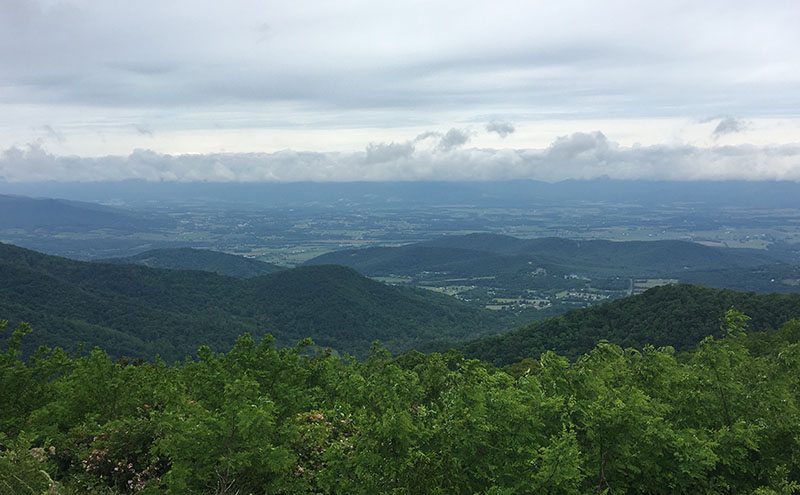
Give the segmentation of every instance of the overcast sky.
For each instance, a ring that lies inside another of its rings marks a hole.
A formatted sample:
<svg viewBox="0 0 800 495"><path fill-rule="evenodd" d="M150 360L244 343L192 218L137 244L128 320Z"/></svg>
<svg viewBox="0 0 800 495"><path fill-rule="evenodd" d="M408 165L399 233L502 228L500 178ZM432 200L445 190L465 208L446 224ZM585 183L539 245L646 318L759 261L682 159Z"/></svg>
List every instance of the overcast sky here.
<svg viewBox="0 0 800 495"><path fill-rule="evenodd" d="M157 180L368 180L564 178L800 179L800 1L784 1L502 1L330 1L0 0L0 181L153 179Z"/></svg>

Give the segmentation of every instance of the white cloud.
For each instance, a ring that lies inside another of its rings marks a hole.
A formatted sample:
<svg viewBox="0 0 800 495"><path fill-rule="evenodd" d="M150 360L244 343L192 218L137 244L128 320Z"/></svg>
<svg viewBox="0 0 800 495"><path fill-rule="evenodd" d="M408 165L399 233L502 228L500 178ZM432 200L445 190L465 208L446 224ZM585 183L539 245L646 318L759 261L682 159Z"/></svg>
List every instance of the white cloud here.
<svg viewBox="0 0 800 495"><path fill-rule="evenodd" d="M415 149L414 144L410 142L400 143L372 143L366 147L365 162L371 164L384 163L401 159L408 158L414 153Z"/></svg>
<svg viewBox="0 0 800 495"><path fill-rule="evenodd" d="M597 132L575 134L559 138L544 149L499 149L418 147L411 143L373 143L361 152L300 152L288 150L271 153L225 153L168 155L146 150L137 150L127 156L110 156L95 158L54 156L38 145L7 149L0 156L0 178L10 182L25 181L99 181L133 179L153 181L316 181L469 180L534 179L552 181L606 177L619 179L718 180L800 180L800 144L755 146L749 145L706 147L683 145L664 145L623 147Z"/></svg>

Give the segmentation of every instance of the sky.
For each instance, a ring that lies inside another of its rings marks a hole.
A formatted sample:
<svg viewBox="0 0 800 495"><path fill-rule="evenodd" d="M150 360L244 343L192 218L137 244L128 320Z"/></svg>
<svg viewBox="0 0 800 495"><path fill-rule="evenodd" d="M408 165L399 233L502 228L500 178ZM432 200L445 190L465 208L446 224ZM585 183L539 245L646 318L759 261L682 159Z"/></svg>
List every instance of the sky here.
<svg viewBox="0 0 800 495"><path fill-rule="evenodd" d="M201 0L0 0L0 181L103 181L135 178L156 181L276 181L573 179L728 179L800 181L800 1L532 1L307 0L302 2L231 0L225 2Z"/></svg>

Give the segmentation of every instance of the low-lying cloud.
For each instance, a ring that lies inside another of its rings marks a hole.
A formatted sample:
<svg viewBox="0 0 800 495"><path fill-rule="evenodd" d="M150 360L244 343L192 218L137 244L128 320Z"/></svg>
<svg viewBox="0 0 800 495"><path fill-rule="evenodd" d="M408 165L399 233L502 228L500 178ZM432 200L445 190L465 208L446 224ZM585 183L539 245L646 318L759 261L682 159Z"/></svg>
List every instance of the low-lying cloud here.
<svg viewBox="0 0 800 495"><path fill-rule="evenodd" d="M416 149L412 142L396 143L372 143L366 147L364 161L368 164L376 164L390 162L408 158L412 156Z"/></svg>
<svg viewBox="0 0 800 495"><path fill-rule="evenodd" d="M132 179L155 181L220 181L224 182L293 181L355 181L482 180L531 179L551 181L595 178L673 180L800 180L800 144L765 146L750 145L699 147L689 145L621 146L600 133L577 133L559 138L544 149L496 149L460 148L469 136L465 132L452 130L437 140L415 140L399 143L375 143L357 152L301 152L288 150L272 153L226 153L169 155L147 150L137 150L126 156L110 156L91 158L51 155L38 143L25 148L13 147L0 153L0 180L11 182L36 181L106 181ZM453 132L448 146L441 145L449 133Z"/></svg>
<svg viewBox="0 0 800 495"><path fill-rule="evenodd" d="M470 138L469 132L461 130L452 127L439 141L438 149L445 152L458 148L466 144Z"/></svg>
<svg viewBox="0 0 800 495"><path fill-rule="evenodd" d="M747 121L733 117L726 117L719 122L712 134L714 138L718 138L723 135L737 133L746 130L749 125Z"/></svg>
<svg viewBox="0 0 800 495"><path fill-rule="evenodd" d="M489 132L493 132L498 134L502 138L504 138L511 134L515 133L515 129L514 125L508 122L498 121L492 121L486 125L486 130Z"/></svg>

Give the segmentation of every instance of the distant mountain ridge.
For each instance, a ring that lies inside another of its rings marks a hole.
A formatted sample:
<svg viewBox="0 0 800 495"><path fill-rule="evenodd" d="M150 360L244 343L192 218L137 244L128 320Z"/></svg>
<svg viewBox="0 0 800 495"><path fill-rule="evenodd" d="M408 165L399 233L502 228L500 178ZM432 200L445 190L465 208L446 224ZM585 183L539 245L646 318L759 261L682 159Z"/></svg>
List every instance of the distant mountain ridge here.
<svg viewBox="0 0 800 495"><path fill-rule="evenodd" d="M778 262L765 253L748 250L721 249L684 241L640 241L574 240L559 238L541 238L528 240L494 234L471 234L462 236L443 237L435 240L391 248L369 248L344 250L325 254L308 261L308 265L333 263L351 267L367 275L407 274L437 270L465 276L495 275L499 272L527 270L529 265L559 269L566 272L578 270L593 274L610 274L632 276L663 276L691 270L755 266Z"/></svg>
<svg viewBox="0 0 800 495"><path fill-rule="evenodd" d="M206 271L237 278L250 278L269 274L284 269L277 265L235 255L209 250L189 248L164 248L160 249L149 250L133 256L97 260L101 263L118 264L132 264L156 268L183 270L197 270Z"/></svg>
<svg viewBox="0 0 800 495"><path fill-rule="evenodd" d="M468 205L478 207L528 207L544 203L586 202L638 203L648 205L675 204L773 208L800 207L796 181L665 181L594 179L590 180L567 180L553 183L530 180L479 181L340 182L264 182L260 183L154 182L139 180L63 183L57 182L7 183L0 181L0 193L61 197L85 201L123 201L127 204L145 204L150 201L194 201L205 204L250 204L254 206L276 206L331 205L345 203L383 207L418 205Z"/></svg>
<svg viewBox="0 0 800 495"><path fill-rule="evenodd" d="M156 225L162 225L167 221L164 217L157 220L123 209L104 206L99 204L59 199L40 199L18 196L0 195L0 229L23 228L29 229L42 228L52 228L71 229L79 231L108 228L113 228L131 230L151 228Z"/></svg>
<svg viewBox="0 0 800 495"><path fill-rule="evenodd" d="M359 355L366 355L373 340L380 340L393 352L403 351L435 338L460 339L499 332L504 329L498 315L462 303L447 296L414 289L389 286L366 278L351 269L339 266L318 266L279 271L269 275L242 280L200 271L167 270L140 266L80 262L0 243L0 318L9 319L13 327L20 320L29 321L37 330L28 340L27 353L39 345L60 346L72 350L79 341L90 347L101 344L112 355L152 358L156 353L168 360L180 359L195 352L199 345L206 344L218 350L230 348L238 335L249 332L256 338L271 332L280 345L291 345L308 336L318 344Z"/></svg>

